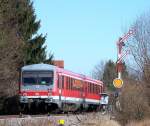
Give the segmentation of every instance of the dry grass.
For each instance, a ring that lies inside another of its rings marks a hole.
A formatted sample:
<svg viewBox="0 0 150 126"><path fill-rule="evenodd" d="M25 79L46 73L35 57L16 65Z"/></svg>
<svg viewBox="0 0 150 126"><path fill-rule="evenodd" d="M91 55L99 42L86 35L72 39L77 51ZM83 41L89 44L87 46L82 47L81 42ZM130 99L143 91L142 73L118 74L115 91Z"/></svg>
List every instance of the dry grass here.
<svg viewBox="0 0 150 126"><path fill-rule="evenodd" d="M111 121L109 116L100 116L96 117L95 116L91 117L88 117L90 118L82 122L80 126L120 126L119 123L113 120L112 119Z"/></svg>
<svg viewBox="0 0 150 126"><path fill-rule="evenodd" d="M0 126L55 126L58 124L56 122L58 121L50 120L47 118L40 118L42 119L35 118L37 119L31 118L32 119L29 118L27 119L16 119L4 120L2 121L1 119L0 123Z"/></svg>
<svg viewBox="0 0 150 126"><path fill-rule="evenodd" d="M19 119L0 120L0 126L58 126L58 120L60 119L64 119L65 121L65 126L120 126L116 121L112 120L110 120L110 117L106 115L102 115L99 113L93 113L91 114L80 115L60 116L54 116L39 118L29 118L21 119L17 118Z"/></svg>
<svg viewBox="0 0 150 126"><path fill-rule="evenodd" d="M65 125L63 126L121 126L118 122L114 120L110 120L110 116L108 115L103 115L99 113L89 113L91 114L80 115L82 114L77 115L63 116L57 116L43 117L39 118L31 117L24 118L10 119L0 120L0 126L58 126L58 120L60 119L64 119L65 121ZM150 120L148 119L146 119L142 121L132 121L128 124L125 126L150 126Z"/></svg>
<svg viewBox="0 0 150 126"><path fill-rule="evenodd" d="M36 119L38 118L34 119L36 118L33 118L29 119L17 119L3 120L0 121L0 126L57 126L57 120L53 121L55 120L49 120L48 118L44 118L38 119L40 118Z"/></svg>
<svg viewBox="0 0 150 126"><path fill-rule="evenodd" d="M143 119L147 117L149 117L150 113L150 107L149 107L147 98L145 94L145 91L142 85L139 84L135 81L127 80L129 81L125 81L125 86L123 87L119 100L120 100L121 108L123 109L116 114L117 116L117 120L123 125L124 125L134 120L138 120L136 121Z"/></svg>
<svg viewBox="0 0 150 126"><path fill-rule="evenodd" d="M126 125L127 126L150 126L150 119L145 119L145 120L137 122L138 121L134 122L134 121Z"/></svg>

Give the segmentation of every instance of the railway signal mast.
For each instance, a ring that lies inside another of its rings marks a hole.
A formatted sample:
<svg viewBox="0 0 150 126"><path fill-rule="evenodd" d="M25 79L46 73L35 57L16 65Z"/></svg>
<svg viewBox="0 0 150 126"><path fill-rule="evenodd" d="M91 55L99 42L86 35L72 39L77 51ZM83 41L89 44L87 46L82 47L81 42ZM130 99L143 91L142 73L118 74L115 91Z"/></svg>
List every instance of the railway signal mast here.
<svg viewBox="0 0 150 126"><path fill-rule="evenodd" d="M121 79L122 78L121 74L122 75L123 68L123 64L122 61L125 56L129 53L129 50L127 50L123 55L122 48L123 50L123 46L125 46L125 42L130 36L134 34L134 31L133 30L129 30L128 33L126 33L123 37L119 38L119 40L117 42L117 65L118 79Z"/></svg>
<svg viewBox="0 0 150 126"><path fill-rule="evenodd" d="M117 78L113 80L113 83L114 87L119 89L120 88L123 86L122 73L123 69L123 65L122 61L124 57L128 54L129 54L129 50L126 50L123 54L122 48L123 50L123 46L125 46L125 43L124 43L130 36L134 34L134 31L133 30L129 30L128 33L126 33L122 38L121 36L117 42L117 67L118 77Z"/></svg>

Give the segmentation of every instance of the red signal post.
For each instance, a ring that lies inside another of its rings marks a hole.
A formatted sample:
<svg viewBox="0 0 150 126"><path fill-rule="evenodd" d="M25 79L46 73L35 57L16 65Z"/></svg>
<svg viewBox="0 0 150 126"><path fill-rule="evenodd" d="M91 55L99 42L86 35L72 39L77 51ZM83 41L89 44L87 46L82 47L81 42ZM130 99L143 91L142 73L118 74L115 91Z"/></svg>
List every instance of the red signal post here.
<svg viewBox="0 0 150 126"><path fill-rule="evenodd" d="M122 59L130 52L128 51L127 50L125 54L122 54L122 49L124 45L125 47L125 42L130 36L134 34L134 31L133 30L129 30L128 33L126 33L122 38L121 36L117 42L117 51L118 49L117 54L117 65L118 79L121 79L121 76L123 69Z"/></svg>

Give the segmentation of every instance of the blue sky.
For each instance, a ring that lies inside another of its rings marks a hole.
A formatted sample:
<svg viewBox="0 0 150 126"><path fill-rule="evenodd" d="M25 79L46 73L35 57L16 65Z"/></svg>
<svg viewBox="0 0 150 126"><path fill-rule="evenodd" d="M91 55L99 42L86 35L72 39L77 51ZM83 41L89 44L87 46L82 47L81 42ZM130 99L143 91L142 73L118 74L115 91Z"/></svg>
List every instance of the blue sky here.
<svg viewBox="0 0 150 126"><path fill-rule="evenodd" d="M64 60L65 64L65 68L75 72L84 74L89 75L93 68L97 64L102 60L106 60L111 59L116 62L116 49L116 42L120 36L122 36L124 32L128 31L129 26L135 21L137 17L146 12L150 10L150 0L33 0L34 4L35 11L37 18L41 20L41 27L38 33L47 34L47 38L46 42L47 48L47 52L53 51L56 60L57 59Z"/></svg>

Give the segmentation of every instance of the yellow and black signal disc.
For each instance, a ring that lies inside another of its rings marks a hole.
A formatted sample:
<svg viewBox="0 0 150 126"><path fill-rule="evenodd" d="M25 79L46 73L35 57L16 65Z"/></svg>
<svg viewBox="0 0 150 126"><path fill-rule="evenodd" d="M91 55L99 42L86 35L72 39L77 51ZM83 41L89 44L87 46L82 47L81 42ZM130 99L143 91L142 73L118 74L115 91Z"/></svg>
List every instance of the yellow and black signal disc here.
<svg viewBox="0 0 150 126"><path fill-rule="evenodd" d="M123 80L118 78L117 78L113 80L113 84L115 88L121 88L123 85Z"/></svg>

